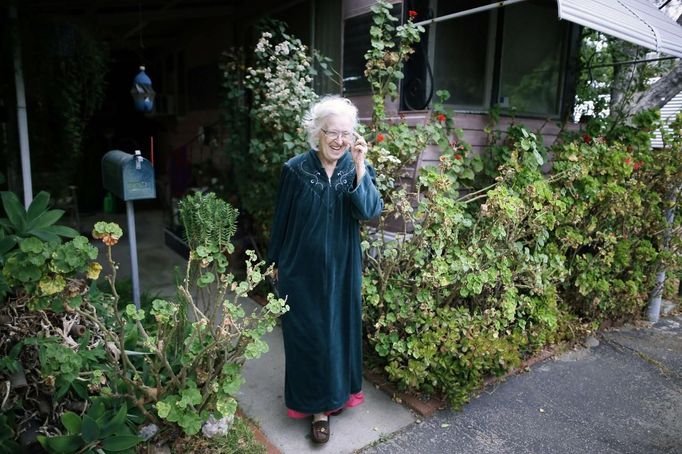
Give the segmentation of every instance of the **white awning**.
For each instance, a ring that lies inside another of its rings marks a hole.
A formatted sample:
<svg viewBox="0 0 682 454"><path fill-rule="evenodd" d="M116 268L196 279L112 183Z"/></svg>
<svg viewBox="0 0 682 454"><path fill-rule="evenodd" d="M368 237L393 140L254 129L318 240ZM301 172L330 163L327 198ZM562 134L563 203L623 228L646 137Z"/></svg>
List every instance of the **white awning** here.
<svg viewBox="0 0 682 454"><path fill-rule="evenodd" d="M682 26L658 9L652 0L557 0L559 18L573 22L638 45L666 54L682 58Z"/></svg>

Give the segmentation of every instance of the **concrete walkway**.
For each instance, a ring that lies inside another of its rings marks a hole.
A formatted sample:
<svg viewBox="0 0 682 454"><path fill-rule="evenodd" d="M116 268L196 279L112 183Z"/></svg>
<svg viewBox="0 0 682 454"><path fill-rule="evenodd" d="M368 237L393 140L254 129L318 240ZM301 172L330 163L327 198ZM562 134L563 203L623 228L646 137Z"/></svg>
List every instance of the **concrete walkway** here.
<svg viewBox="0 0 682 454"><path fill-rule="evenodd" d="M278 327L264 338L271 349L260 358L247 362L243 372L246 380L237 396L242 412L258 424L267 438L280 452L287 454L323 451L330 454L353 452L414 423L416 419L410 411L395 402L368 382L364 382L365 404L345 411L340 415L332 418L330 425L332 439L323 446L314 445L309 439L310 423L309 419L295 420L287 417L283 400L284 382L284 357L281 331ZM163 230L165 226L160 211L136 211L136 224L140 281L141 289L153 295L171 297L175 292L176 269L183 275L186 262L164 244ZM130 277L130 251L125 214L89 216L81 221L82 232L90 232L95 222L101 220L118 223L124 230L124 237L113 249L113 257L119 264L119 278ZM245 298L246 311L257 308L256 303ZM108 272L102 245L100 260Z"/></svg>
<svg viewBox="0 0 682 454"><path fill-rule="evenodd" d="M364 383L365 402L360 406L345 410L340 416L331 417L330 423L331 437L329 442L323 446L314 445L309 436L310 428L310 419L297 420L287 417L283 399L284 385L284 355L281 330L278 326L273 332L268 334L265 339L270 347L270 351L258 359L246 363L244 369L244 378L246 379L237 398L244 413L257 423L273 445L283 453L297 453L316 452L322 450L326 453L351 453L415 422L415 418L410 411L392 401L386 394L378 390L369 382Z"/></svg>

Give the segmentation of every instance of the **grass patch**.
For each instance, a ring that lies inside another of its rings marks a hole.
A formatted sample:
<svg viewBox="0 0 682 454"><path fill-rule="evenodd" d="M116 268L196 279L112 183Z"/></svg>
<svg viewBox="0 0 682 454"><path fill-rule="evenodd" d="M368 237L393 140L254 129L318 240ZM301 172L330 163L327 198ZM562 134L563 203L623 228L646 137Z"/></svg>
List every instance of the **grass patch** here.
<svg viewBox="0 0 682 454"><path fill-rule="evenodd" d="M194 437L182 437L175 440L172 445L172 453L196 454L266 454L266 448L256 440L252 431L245 420L235 415L234 423L226 436L210 439L204 437L200 434Z"/></svg>

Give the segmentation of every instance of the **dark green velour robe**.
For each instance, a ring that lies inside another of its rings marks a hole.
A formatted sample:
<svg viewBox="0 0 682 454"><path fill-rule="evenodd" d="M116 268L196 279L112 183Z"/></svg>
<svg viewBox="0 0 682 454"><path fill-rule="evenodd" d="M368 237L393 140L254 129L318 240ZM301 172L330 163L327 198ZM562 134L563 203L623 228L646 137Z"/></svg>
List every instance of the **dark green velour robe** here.
<svg viewBox="0 0 682 454"><path fill-rule="evenodd" d="M286 360L285 373L285 404L291 410L308 414L334 410L344 406L350 395L360 392L362 384L361 277L361 254L359 221L378 217L384 205L374 182L374 171L370 166L358 186L355 169L349 150L338 161L332 177L328 178L314 149L289 160L282 168L278 197L269 250L269 258L278 268L280 297L286 297L291 310L282 317L282 325Z"/></svg>

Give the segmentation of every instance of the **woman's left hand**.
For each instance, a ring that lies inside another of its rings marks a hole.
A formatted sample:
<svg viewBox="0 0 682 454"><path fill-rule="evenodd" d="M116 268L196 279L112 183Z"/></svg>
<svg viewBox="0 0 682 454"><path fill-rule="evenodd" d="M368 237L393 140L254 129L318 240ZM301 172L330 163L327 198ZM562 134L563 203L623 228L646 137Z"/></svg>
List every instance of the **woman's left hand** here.
<svg viewBox="0 0 682 454"><path fill-rule="evenodd" d="M356 168L357 179L358 184L364 175L365 171L365 157L368 148L366 140L358 133L354 131L354 134L356 139L351 149L351 155Z"/></svg>

